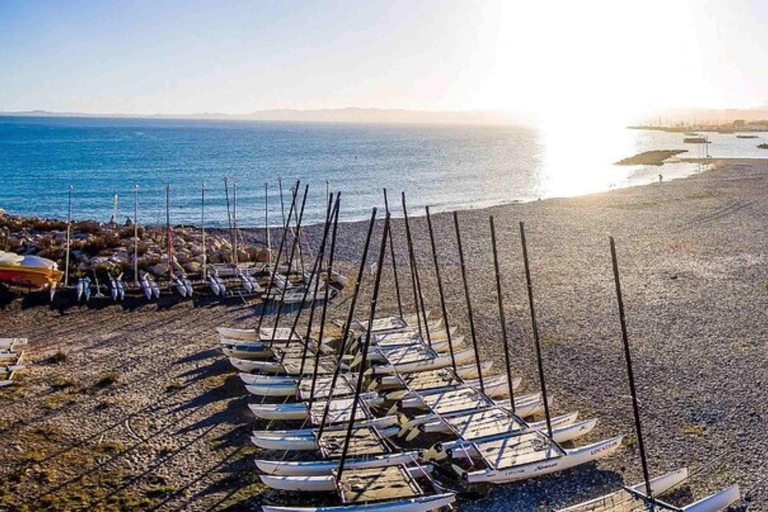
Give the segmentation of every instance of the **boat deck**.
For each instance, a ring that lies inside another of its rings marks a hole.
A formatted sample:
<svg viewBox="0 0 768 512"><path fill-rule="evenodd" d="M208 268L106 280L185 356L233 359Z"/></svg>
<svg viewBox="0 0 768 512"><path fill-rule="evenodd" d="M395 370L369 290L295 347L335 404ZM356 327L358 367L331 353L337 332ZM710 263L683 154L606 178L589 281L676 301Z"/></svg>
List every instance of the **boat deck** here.
<svg viewBox="0 0 768 512"><path fill-rule="evenodd" d="M515 433L523 430L527 426L507 411L499 407L473 412L469 414L443 419L458 436L465 440L472 440L507 433Z"/></svg>
<svg viewBox="0 0 768 512"><path fill-rule="evenodd" d="M544 435L538 432L527 432L521 434L483 442L474 443L475 448L489 467L496 470L501 470L520 465L559 458L564 454L561 448Z"/></svg>
<svg viewBox="0 0 768 512"><path fill-rule="evenodd" d="M392 467L354 470L344 470L337 484L341 500L346 504L371 502L392 499L400 499L421 496L423 492L404 466L390 466Z"/></svg>
<svg viewBox="0 0 768 512"><path fill-rule="evenodd" d="M374 332L386 331L400 329L407 327L408 325L401 317L392 317L375 319L371 325L371 331ZM364 330L368 330L368 324L367 320L362 322L358 322L358 325Z"/></svg>
<svg viewBox="0 0 768 512"><path fill-rule="evenodd" d="M260 328L260 338L264 341L268 341L273 339L273 330L274 332L274 340L283 342L288 341L291 330L292 329L284 327L280 327L275 329L269 328ZM302 338L295 330L290 339L292 341L298 341L302 339Z"/></svg>
<svg viewBox="0 0 768 512"><path fill-rule="evenodd" d="M354 384L358 374L346 374L338 376L333 392L333 396L339 396L352 395L356 392ZM332 374L326 375L318 376L315 383L314 398L328 398L331 394L330 386L332 382ZM305 377L299 382L298 393L300 399L305 400L309 399L312 391L312 377Z"/></svg>
<svg viewBox="0 0 768 512"><path fill-rule="evenodd" d="M452 389L452 390L420 395L424 404L431 410L438 414L445 414L459 411L486 408L494 405L487 397L475 389L470 388Z"/></svg>
<svg viewBox="0 0 768 512"><path fill-rule="evenodd" d="M352 430L347 456L381 455L388 452L379 434L372 428L358 428ZM325 458L340 458L341 456L346 437L346 430L338 431L326 431L318 441L321 452Z"/></svg>
<svg viewBox="0 0 768 512"><path fill-rule="evenodd" d="M329 409L327 420L327 424L335 424L349 421L354 400L354 398L345 398L339 399L337 398L332 400ZM315 425L319 425L322 420L324 410L327 400L313 402L310 412L310 421ZM356 420L358 421L371 418L372 416L370 412L361 399L356 411Z"/></svg>
<svg viewBox="0 0 768 512"><path fill-rule="evenodd" d="M379 351L386 359L391 364L400 364L431 360L437 358L438 354L434 351L423 345L411 345L392 347L380 347Z"/></svg>
<svg viewBox="0 0 768 512"><path fill-rule="evenodd" d="M458 385L462 384L462 381L454 374L452 370L446 369L439 369L430 371L407 374L400 377L400 380L407 389L420 391Z"/></svg>
<svg viewBox="0 0 768 512"><path fill-rule="evenodd" d="M335 358L331 357L320 357L318 368L318 374L322 374L324 375L333 373L337 362ZM298 374L301 367L301 359L285 359L283 362L283 366L286 372L290 374ZM314 371L315 363L315 359L308 357L304 365L304 373L310 373Z"/></svg>

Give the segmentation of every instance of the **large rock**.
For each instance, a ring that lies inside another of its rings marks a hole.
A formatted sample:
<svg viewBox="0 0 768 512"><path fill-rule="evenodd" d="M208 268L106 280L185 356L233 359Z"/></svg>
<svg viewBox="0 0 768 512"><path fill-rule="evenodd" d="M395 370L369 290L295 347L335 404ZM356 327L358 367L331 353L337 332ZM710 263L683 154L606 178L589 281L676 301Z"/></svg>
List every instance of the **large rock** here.
<svg viewBox="0 0 768 512"><path fill-rule="evenodd" d="M148 271L155 276L160 276L164 275L168 273L169 267L166 262L160 262L148 268Z"/></svg>
<svg viewBox="0 0 768 512"><path fill-rule="evenodd" d="M189 273L192 274L196 274L200 273L202 267L201 264L195 261L191 261L183 265L184 270Z"/></svg>

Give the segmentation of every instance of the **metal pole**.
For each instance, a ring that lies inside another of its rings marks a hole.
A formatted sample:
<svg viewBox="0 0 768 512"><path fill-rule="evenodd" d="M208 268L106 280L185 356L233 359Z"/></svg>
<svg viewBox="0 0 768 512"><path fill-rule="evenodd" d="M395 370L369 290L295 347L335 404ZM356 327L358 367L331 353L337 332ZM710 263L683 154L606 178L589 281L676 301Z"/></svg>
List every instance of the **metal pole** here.
<svg viewBox="0 0 768 512"><path fill-rule="evenodd" d="M207 280L207 251L205 233L205 181L202 181L201 188L201 220L202 242L202 255L203 259L202 266L202 274L203 280Z"/></svg>
<svg viewBox="0 0 768 512"><path fill-rule="evenodd" d="M503 306L503 296L501 284L500 271L498 257L494 216L489 216L494 263L498 304L505 358L505 366L512 412L515 413L515 403L513 379L511 371L509 350L505 314Z"/></svg>
<svg viewBox="0 0 768 512"><path fill-rule="evenodd" d="M307 328L307 333L304 340L299 376L299 380L304 372L305 364L315 311L315 301L319 286L320 274L322 270L322 262L325 254L325 250L328 234L330 230L331 223L335 213L331 208L331 201L327 201L327 210L326 221L323 235L316 259L316 274L314 290L312 292L310 311ZM295 323L299 320L297 318Z"/></svg>
<svg viewBox="0 0 768 512"><path fill-rule="evenodd" d="M257 330L261 328L261 327L266 309L266 305L274 283L274 279L278 269L284 243L285 239L285 231L283 231L283 236L282 236L275 265L272 270L268 287L266 291L266 297L262 306ZM289 219L296 204L296 196L294 196L289 211ZM297 180L296 186L297 190L300 182Z"/></svg>
<svg viewBox="0 0 768 512"><path fill-rule="evenodd" d="M335 368L330 387L330 391L329 398L333 397L333 392L340 372L342 357L345 352L351 326L353 319L360 288L364 275L370 243L377 213L377 209L373 208L359 269L357 279L353 293L350 307L343 333L339 350L339 361ZM331 400L329 399L324 408L322 419L318 430L317 439L320 439L324 430L330 406Z"/></svg>
<svg viewBox="0 0 768 512"><path fill-rule="evenodd" d="M331 240L331 246L327 271L327 278L324 293L324 299L317 342L318 344L318 349L315 356L315 365L313 373L313 379L311 385L308 408L310 411L313 402L316 382L321 353L320 347L322 343L329 299L330 281L330 277L333 267L340 207L340 192L336 196L336 208L332 235ZM331 401L332 395L329 399Z"/></svg>
<svg viewBox="0 0 768 512"><path fill-rule="evenodd" d="M400 290L395 253L394 251L393 238L390 231L388 236L389 242L389 246L391 255L396 295L398 306L398 311L401 319L404 319ZM385 213L389 213L388 197L386 188L383 189L385 206ZM390 229L391 231L391 224Z"/></svg>
<svg viewBox="0 0 768 512"><path fill-rule="evenodd" d="M650 500L651 510L654 510L654 506L644 442L643 440L639 407L632 366L624 309L615 244L613 237L609 237L615 285L624 351L632 399L636 430L646 490L647 495Z"/></svg>
<svg viewBox="0 0 768 512"><path fill-rule="evenodd" d="M282 223L285 227L286 223L285 213L284 206L284 202L282 184L282 178L278 177L279 190L281 209L282 221Z"/></svg>
<svg viewBox="0 0 768 512"><path fill-rule="evenodd" d="M267 243L268 253L268 265L271 265L272 256L271 245L271 239L269 226L268 213L268 182L265 182L264 187L265 185L265 226Z"/></svg>
<svg viewBox="0 0 768 512"><path fill-rule="evenodd" d="M378 263L370 307L368 327L365 340L362 351L362 359L360 366L356 385L355 396L352 405L351 413L341 457L336 475L336 482L340 481L343 473L345 461L348 452L351 435L354 425L357 407L362 388L364 374L368 350L370 345L371 337L371 330L374 320L377 307L382 270L386 248L387 239L389 231L390 213L385 216L385 222L378 259Z"/></svg>
<svg viewBox="0 0 768 512"><path fill-rule="evenodd" d="M230 234L230 240L232 248L232 261L233 265L237 266L237 256L236 243L232 223L230 208L229 194L228 185L228 178L226 175L224 178L226 199L226 203L228 218L228 222Z"/></svg>
<svg viewBox="0 0 768 512"><path fill-rule="evenodd" d="M460 264L464 290L465 298L467 305L471 336L475 355L476 368L477 368L481 392L484 393L484 386L478 349L472 308L466 272L466 268L462 245L457 212L453 211L453 216L457 242L460 259Z"/></svg>
<svg viewBox="0 0 768 512"><path fill-rule="evenodd" d="M548 433L551 440L552 432L551 420L545 382L538 329L535 312L533 293L529 264L524 224L521 220L519 224L527 287L533 334L537 356L538 370L542 392Z"/></svg>
<svg viewBox="0 0 768 512"><path fill-rule="evenodd" d="M301 300L300 306L291 328L286 346L289 344L295 332L301 315L304 309L311 286L310 286L314 279L321 261L322 256L319 252L314 261L310 274L310 278ZM330 218L331 212L327 210L325 221L323 235L322 239L325 240L330 228ZM303 371L304 361L306 355L307 345L305 344L302 356L302 365L299 374L301 375ZM284 352L281 356L281 362L284 360L286 353ZM314 297L312 303L312 307L314 307Z"/></svg>
<svg viewBox="0 0 768 512"><path fill-rule="evenodd" d="M441 276L437 253L429 206L426 206L426 215L428 226L432 252L438 288L444 324L445 326L451 359L452 367L455 373L457 370L452 342L451 332L447 313Z"/></svg>
<svg viewBox="0 0 768 512"><path fill-rule="evenodd" d="M168 183L166 186L166 213L167 235L167 245L169 273L169 280L173 280L173 235L171 226L170 221L170 186ZM170 281L169 284L170 287Z"/></svg>
<svg viewBox="0 0 768 512"><path fill-rule="evenodd" d="M233 216L232 216L234 235L234 239L236 244L235 253L235 261L239 264L239 256L238 252L242 244L239 235L237 225L237 180L233 184Z"/></svg>
<svg viewBox="0 0 768 512"><path fill-rule="evenodd" d="M405 193L402 191L401 198L406 229L407 241L411 261L413 268L413 274L416 286L415 292L418 296L418 299L416 303L417 313L417 318L419 315L418 311L419 305L421 308L421 314L424 324L424 329L429 347L432 348L430 332L427 321L426 313L418 271L417 263L414 250L414 246L410 229L405 197Z"/></svg>
<svg viewBox="0 0 768 512"><path fill-rule="evenodd" d="M138 233L138 229L139 225L138 220L138 194L139 186L137 183L134 187L135 196L134 207L134 285L138 287L138 244L139 240Z"/></svg>
<svg viewBox="0 0 768 512"><path fill-rule="evenodd" d="M68 286L69 271L70 263L71 232L71 222L72 200L72 193L73 187L70 185L68 189L68 210L67 233L66 238L65 271L65 286Z"/></svg>
<svg viewBox="0 0 768 512"><path fill-rule="evenodd" d="M281 315L284 301L287 290L287 286L285 286L282 291L281 298L278 307L272 335L270 342L270 346L274 343L274 339ZM298 219L298 225L301 225L308 193L309 185L306 185ZM290 276L294 256L296 247L296 239L295 237L291 247L290 255L288 261L288 269L287 276ZM294 194L294 202L295 198L296 191Z"/></svg>

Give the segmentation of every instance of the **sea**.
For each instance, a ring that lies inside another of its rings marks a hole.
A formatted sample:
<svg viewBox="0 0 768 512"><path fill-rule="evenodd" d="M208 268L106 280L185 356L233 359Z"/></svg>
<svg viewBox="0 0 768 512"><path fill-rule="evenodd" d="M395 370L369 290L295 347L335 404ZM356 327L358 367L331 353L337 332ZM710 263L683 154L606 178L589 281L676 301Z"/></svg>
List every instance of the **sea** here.
<svg viewBox="0 0 768 512"><path fill-rule="evenodd" d="M616 166L614 162L643 151L658 149L687 149L689 157L710 156L767 157L768 152L755 147L768 136L761 133L759 139L738 139L732 134L707 134L711 142L708 146L683 144L683 134L630 129L622 125L588 127L557 122L546 126L440 126L349 124L71 117L36 117L0 116L0 207L9 213L66 219L71 208L72 218L108 221L116 209L119 223L136 215L140 224L164 224L167 202L171 223L200 225L204 217L206 227L227 227L235 207L238 226L279 225L291 206L291 190L299 181L301 193L309 185L303 223L319 223L325 216L327 192L341 193L341 220L367 219L373 206L383 208L383 188L387 188L393 216L402 215L401 192L405 193L409 215L423 214L425 205L438 212L558 197L574 196L630 186L684 177L705 169L699 164L666 164L662 166Z"/></svg>

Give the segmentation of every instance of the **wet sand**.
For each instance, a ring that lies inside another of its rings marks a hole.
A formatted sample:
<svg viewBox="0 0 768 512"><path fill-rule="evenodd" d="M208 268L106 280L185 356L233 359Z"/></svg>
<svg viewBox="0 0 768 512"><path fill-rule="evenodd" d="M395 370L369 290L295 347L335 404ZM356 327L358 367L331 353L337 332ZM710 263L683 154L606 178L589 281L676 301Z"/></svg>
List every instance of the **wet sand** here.
<svg viewBox="0 0 768 512"><path fill-rule="evenodd" d="M503 361L487 215L496 216L508 327L515 373L524 378L521 393L536 391L537 383L517 222L523 220L526 226L548 387L555 399L554 415L579 410L582 418L599 417L598 427L582 443L625 433L633 439L632 410L623 362L607 235L616 236L645 435L652 476L687 465L696 475L670 500L685 504L736 482L741 484L747 510L768 510L768 461L763 455L768 439L763 417L768 419L768 368L765 348L767 284L768 163L730 165L685 179L580 197L459 212L478 337L483 359L495 359L498 373ZM285 500L283 495L262 489L252 465L255 449L248 444L248 431L257 426L246 406L249 399L235 372L217 349L216 325L251 326L257 321L253 308L235 300L223 306L203 299L197 303L169 301L158 306L52 309L15 300L0 310L0 336L29 336L28 359L32 363L13 388L0 390L0 510L257 510L259 503ZM489 489L461 498L460 510L546 510L579 502L641 479L636 443L630 442L617 456L547 478ZM469 332L451 214L433 216L451 320L467 336ZM424 218L411 218L425 298L434 315L440 312ZM367 223L340 224L337 259L350 277L360 254ZM403 220L396 220L393 228L402 286L407 280ZM380 313L397 311L392 274L387 266ZM345 315L350 286L330 310L331 319ZM373 280L366 274L359 313L364 316ZM412 310L412 291L403 287L407 310ZM316 242L319 226L307 232Z"/></svg>

